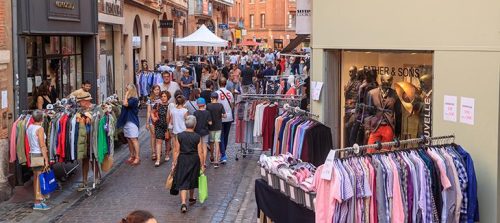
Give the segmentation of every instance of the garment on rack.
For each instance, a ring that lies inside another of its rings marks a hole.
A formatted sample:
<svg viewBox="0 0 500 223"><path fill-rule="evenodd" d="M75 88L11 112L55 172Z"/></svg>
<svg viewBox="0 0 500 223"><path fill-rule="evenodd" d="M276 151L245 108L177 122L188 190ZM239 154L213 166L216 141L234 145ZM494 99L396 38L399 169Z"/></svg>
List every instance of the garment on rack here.
<svg viewBox="0 0 500 223"><path fill-rule="evenodd" d="M94 110L83 113L69 110L53 114L49 114L45 115L42 125L45 131L48 154L51 163L64 162L69 162L84 158L89 158L96 157L101 163L106 155L113 154L114 142L116 132L115 129L116 115L112 112L104 111L97 106ZM28 155L31 149L27 141L26 130L33 121L30 115L21 115L13 124L11 133L14 137L11 139L10 158L10 162L14 162L18 160L19 164L30 166Z"/></svg>
<svg viewBox="0 0 500 223"><path fill-rule="evenodd" d="M321 176L325 169L324 165L320 166L315 173L313 187L317 194L316 199L316 222L377 222L381 223L398 222L472 222L479 220L477 204L477 186L473 163L468 153L459 146L453 145L396 151L380 154L373 154L369 156L354 157L334 160L331 179L326 181ZM436 199L433 186L438 184L440 197ZM432 176L433 168L438 172L438 178ZM441 204L442 209L438 209Z"/></svg>

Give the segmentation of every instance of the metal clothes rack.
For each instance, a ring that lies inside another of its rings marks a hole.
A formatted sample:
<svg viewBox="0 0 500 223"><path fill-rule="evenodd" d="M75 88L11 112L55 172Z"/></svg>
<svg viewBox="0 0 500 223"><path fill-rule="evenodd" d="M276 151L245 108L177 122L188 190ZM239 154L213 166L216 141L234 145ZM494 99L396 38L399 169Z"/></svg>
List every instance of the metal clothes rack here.
<svg viewBox="0 0 500 223"><path fill-rule="evenodd" d="M297 114L301 114L314 117L319 118L319 115L313 113L302 109L299 108L301 107L293 107L287 104L286 103L283 107L283 109L288 110L286 111L292 112Z"/></svg>
<svg viewBox="0 0 500 223"><path fill-rule="evenodd" d="M343 148L337 149L333 149L339 152L353 152L356 154L358 154L363 151L369 149L373 149L380 150L383 148L391 147L395 147L399 148L404 145L411 144L426 144L432 146L434 141L443 142L441 141L448 140L452 140L453 143L456 136L452 135L446 135L444 136L440 136L430 137L422 136L421 138L417 138L402 140L395 139L394 141L381 143L382 142L377 142L376 144L364 145L360 146L355 144L354 146L350 147Z"/></svg>

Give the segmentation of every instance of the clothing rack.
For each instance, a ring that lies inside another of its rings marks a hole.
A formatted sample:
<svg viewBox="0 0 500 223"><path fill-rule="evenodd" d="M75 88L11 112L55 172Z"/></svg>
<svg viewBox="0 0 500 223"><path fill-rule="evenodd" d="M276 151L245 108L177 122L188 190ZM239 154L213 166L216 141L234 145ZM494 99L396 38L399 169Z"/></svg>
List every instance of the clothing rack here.
<svg viewBox="0 0 500 223"><path fill-rule="evenodd" d="M292 112L298 114L303 114L308 116L312 116L318 118L319 118L319 115L311 113L311 112L301 109L299 108L301 107L293 107L288 104L285 104L282 108L290 112Z"/></svg>
<svg viewBox="0 0 500 223"><path fill-rule="evenodd" d="M396 138L394 141L390 142L383 142L385 143L377 142L376 144L364 145L360 146L355 144L355 146L338 149L334 149L338 152L347 152L352 151L356 153L356 154L360 152L361 151L369 149L375 149L380 150L385 147L399 147L406 144L427 144L432 145L433 142L437 140L439 141L446 140L453 140L454 143L455 136L453 135L444 135L446 136L442 136L430 137L423 136L420 138L415 138L403 140L400 140Z"/></svg>
<svg viewBox="0 0 500 223"><path fill-rule="evenodd" d="M280 56L283 56L288 57L286 56L291 57L304 57L305 58L310 57L310 56L298 54L280 54Z"/></svg>
<svg viewBox="0 0 500 223"><path fill-rule="evenodd" d="M301 95L295 95L277 94L242 94L239 96L247 98L263 98L261 99L268 98L272 98L287 99L297 100L293 97L297 97ZM300 100L302 99L297 99Z"/></svg>

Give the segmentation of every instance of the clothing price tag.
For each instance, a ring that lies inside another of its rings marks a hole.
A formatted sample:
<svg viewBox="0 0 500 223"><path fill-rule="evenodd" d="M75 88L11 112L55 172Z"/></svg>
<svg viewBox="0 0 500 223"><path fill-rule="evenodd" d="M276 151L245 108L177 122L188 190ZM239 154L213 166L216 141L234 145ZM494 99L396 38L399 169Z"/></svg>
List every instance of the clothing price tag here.
<svg viewBox="0 0 500 223"><path fill-rule="evenodd" d="M268 181L268 185L272 187L273 186L272 181L272 179L271 174L269 174L267 175Z"/></svg>
<svg viewBox="0 0 500 223"><path fill-rule="evenodd" d="M285 193L285 184L283 180L281 178L280 181L280 188L281 192Z"/></svg>
<svg viewBox="0 0 500 223"><path fill-rule="evenodd" d="M266 176L266 172L264 168L261 168L261 176L265 177Z"/></svg>
<svg viewBox="0 0 500 223"><path fill-rule="evenodd" d="M327 180L331 180L333 168L333 162L335 158L336 152L336 150L330 150L330 151L326 159L325 163L321 172L321 179Z"/></svg>
<svg viewBox="0 0 500 223"><path fill-rule="evenodd" d="M307 193L305 193L305 197L306 207L307 207L311 208L310 195Z"/></svg>
<svg viewBox="0 0 500 223"><path fill-rule="evenodd" d="M295 197L295 188L292 186L290 186L290 196L293 200L297 199Z"/></svg>

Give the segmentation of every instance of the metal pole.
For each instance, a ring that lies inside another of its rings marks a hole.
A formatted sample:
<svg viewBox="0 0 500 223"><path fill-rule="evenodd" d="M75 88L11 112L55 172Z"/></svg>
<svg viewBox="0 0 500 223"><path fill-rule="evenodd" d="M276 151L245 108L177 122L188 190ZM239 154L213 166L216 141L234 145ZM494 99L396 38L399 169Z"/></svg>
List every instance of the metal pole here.
<svg viewBox="0 0 500 223"><path fill-rule="evenodd" d="M13 39L12 37L13 43L12 51L13 59L12 57L13 69L13 82L15 94L14 95L14 114L16 117L19 113L19 94L20 90L19 83L19 76L18 55L18 34L17 13L18 15L17 8L17 0L12 0L12 33Z"/></svg>

